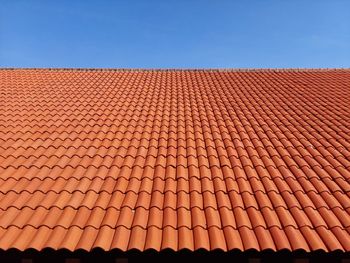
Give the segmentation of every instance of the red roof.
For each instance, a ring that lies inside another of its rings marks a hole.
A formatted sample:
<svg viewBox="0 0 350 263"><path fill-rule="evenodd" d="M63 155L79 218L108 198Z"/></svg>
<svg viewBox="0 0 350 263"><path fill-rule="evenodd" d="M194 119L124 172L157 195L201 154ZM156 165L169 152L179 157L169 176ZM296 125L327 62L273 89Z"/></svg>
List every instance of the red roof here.
<svg viewBox="0 0 350 263"><path fill-rule="evenodd" d="M13 248L21 250L46 248L90 251L94 248L129 250L197 249L214 250L298 250L350 251L350 70L124 70L2 69L0 73L0 249L7 250Z"/></svg>

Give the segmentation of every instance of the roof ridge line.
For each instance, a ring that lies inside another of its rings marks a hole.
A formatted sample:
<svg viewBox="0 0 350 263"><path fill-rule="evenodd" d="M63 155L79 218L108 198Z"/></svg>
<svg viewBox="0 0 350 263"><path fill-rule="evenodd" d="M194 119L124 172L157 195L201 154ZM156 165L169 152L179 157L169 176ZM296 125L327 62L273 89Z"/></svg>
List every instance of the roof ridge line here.
<svg viewBox="0 0 350 263"><path fill-rule="evenodd" d="M30 67L26 68L18 67L19 68L11 67L0 67L0 71L3 70L17 70L40 71L119 71L142 72L153 72L157 71L166 72L183 72L187 71L208 72L307 72L330 71L350 71L350 68L71 68L67 67L67 68L62 67L54 68L40 68Z"/></svg>

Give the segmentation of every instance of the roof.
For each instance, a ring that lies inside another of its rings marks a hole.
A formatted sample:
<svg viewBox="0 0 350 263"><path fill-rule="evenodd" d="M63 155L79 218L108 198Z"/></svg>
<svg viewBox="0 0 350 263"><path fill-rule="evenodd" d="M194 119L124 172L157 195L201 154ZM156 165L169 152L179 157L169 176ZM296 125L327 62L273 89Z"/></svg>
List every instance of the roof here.
<svg viewBox="0 0 350 263"><path fill-rule="evenodd" d="M39 250L46 248L90 251L95 248L126 250L217 250L297 250L350 251L350 69L280 70L155 70L1 69L0 74L0 249Z"/></svg>

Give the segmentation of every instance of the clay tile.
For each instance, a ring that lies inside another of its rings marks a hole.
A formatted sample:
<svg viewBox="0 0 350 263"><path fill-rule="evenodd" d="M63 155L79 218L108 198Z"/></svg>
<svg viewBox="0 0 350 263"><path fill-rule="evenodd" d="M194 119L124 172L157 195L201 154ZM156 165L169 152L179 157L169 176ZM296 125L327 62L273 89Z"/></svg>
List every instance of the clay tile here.
<svg viewBox="0 0 350 263"><path fill-rule="evenodd" d="M135 226L137 227L132 228L130 235L130 239L128 245L128 250L135 249L142 251L144 248L147 232L146 230L141 228L142 227Z"/></svg>
<svg viewBox="0 0 350 263"><path fill-rule="evenodd" d="M179 241L178 248L179 250L183 249L187 249L191 251L193 251L194 250L193 231L185 227L180 227L178 230L178 243Z"/></svg>
<svg viewBox="0 0 350 263"><path fill-rule="evenodd" d="M237 182L239 186L240 192L246 192L253 193L253 189L252 191L251 186L249 182L246 178L237 178Z"/></svg>
<svg viewBox="0 0 350 263"><path fill-rule="evenodd" d="M150 194L152 190L153 186L156 190L157 189L154 185L154 182L148 178L146 178L146 177L142 179L141 184L139 188L139 192L143 192L143 191L148 193ZM158 179L159 181L159 178Z"/></svg>
<svg viewBox="0 0 350 263"><path fill-rule="evenodd" d="M178 187L177 182L178 181L176 181L171 178L167 178L164 183L163 179L162 181L163 187L159 190L166 192L170 191L172 192L176 192Z"/></svg>
<svg viewBox="0 0 350 263"><path fill-rule="evenodd" d="M286 209L290 207L300 207L299 203L298 202L295 198L293 194L287 191L284 191L280 193L280 194L274 191L271 191L267 194L271 201L271 202L275 208L280 207L282 207ZM288 202L287 204L285 203Z"/></svg>
<svg viewBox="0 0 350 263"><path fill-rule="evenodd" d="M241 193L242 199L246 208L252 207L258 209L258 205L255 197L253 193L247 192L243 192Z"/></svg>
<svg viewBox="0 0 350 263"><path fill-rule="evenodd" d="M214 166L210 168L212 177L214 179L219 179L223 180L224 179L223 174L221 168Z"/></svg>
<svg viewBox="0 0 350 263"><path fill-rule="evenodd" d="M65 206L70 206L74 208L75 208L79 207L84 200L85 195L82 193L78 191L77 191L72 194L71 195L70 200L66 202ZM62 206L64 206L63 204L62 202Z"/></svg>
<svg viewBox="0 0 350 263"><path fill-rule="evenodd" d="M201 208L199 209L204 209L203 204L203 197L201 193L194 191L192 192L190 192L190 204L191 208L196 207Z"/></svg>
<svg viewBox="0 0 350 263"><path fill-rule="evenodd" d="M55 249L58 249L63 247L60 247L65 236L68 231L68 230L65 229L61 227L57 227L53 229L53 230L50 234L45 244L46 247L51 247Z"/></svg>
<svg viewBox="0 0 350 263"><path fill-rule="evenodd" d="M268 172L260 167L258 167L254 168L249 166L245 166L244 168L245 174L246 172L246 177L250 179L254 178L258 179L259 177L257 170L258 172L259 170L259 174L262 176L263 176Z"/></svg>
<svg viewBox="0 0 350 263"><path fill-rule="evenodd" d="M122 204L121 207L129 207L133 209L134 209L138 198L138 194L132 191L128 191L125 196Z"/></svg>
<svg viewBox="0 0 350 263"><path fill-rule="evenodd" d="M276 246L272 236L271 233L264 228L260 226L255 228L254 227L254 231L259 244L260 249L263 251L269 249L276 251Z"/></svg>
<svg viewBox="0 0 350 263"><path fill-rule="evenodd" d="M265 192L265 189L260 179L259 177L259 179L255 178L251 178L250 180L249 178L249 182L251 186L253 193L260 192Z"/></svg>
<svg viewBox="0 0 350 263"><path fill-rule="evenodd" d="M187 164L182 163L180 164L178 164L176 170L176 178L184 178L184 179L188 180L188 169L183 166Z"/></svg>
<svg viewBox="0 0 350 263"><path fill-rule="evenodd" d="M166 207L165 209L164 207L163 219L163 223L162 227L171 226L174 228L176 228L178 223L177 222L177 210L173 210L172 208ZM182 209L184 209L183 207Z"/></svg>
<svg viewBox="0 0 350 263"><path fill-rule="evenodd" d="M222 154L220 156L219 154L220 165L221 167L226 166L229 168L233 167L232 166L230 161L228 157Z"/></svg>
<svg viewBox="0 0 350 263"><path fill-rule="evenodd" d="M163 173L164 178L166 179L170 178L171 179L176 180L176 168L172 166L167 166L165 170L165 173Z"/></svg>
<svg viewBox="0 0 350 263"><path fill-rule="evenodd" d="M259 242L258 241L256 235L253 230L252 230L245 226L246 227L240 227L239 230L244 249L247 250L251 249L260 250Z"/></svg>
<svg viewBox="0 0 350 263"><path fill-rule="evenodd" d="M209 238L210 242L210 249L213 250L219 249L225 251L227 251L227 248L224 234L222 230L215 227L212 227L208 229Z"/></svg>
<svg viewBox="0 0 350 263"><path fill-rule="evenodd" d="M188 184L189 184L189 192L197 191L195 192L201 192L201 181L196 177L190 177Z"/></svg>
<svg viewBox="0 0 350 263"><path fill-rule="evenodd" d="M128 249L128 245L130 240L131 230L122 225L116 228L115 231L107 228L103 228L101 229L97 238L95 242L94 247L100 247L104 249L105 250L109 250L115 248L125 251Z"/></svg>
<svg viewBox="0 0 350 263"><path fill-rule="evenodd" d="M277 250L287 249L288 250L292 250L290 243L286 234L283 229L281 229L276 226L269 228L269 231L273 239Z"/></svg>
<svg viewBox="0 0 350 263"><path fill-rule="evenodd" d="M286 237L287 235L290 245L291 243L292 250L296 250L301 249L306 251L310 251L310 249L305 238L298 229L296 229L292 226L286 226L285 229Z"/></svg>
<svg viewBox="0 0 350 263"><path fill-rule="evenodd" d="M217 203L216 197L214 193L212 192L206 191L202 193L203 197L203 200L204 208L208 208L210 207L216 209L218 208Z"/></svg>
<svg viewBox="0 0 350 263"><path fill-rule="evenodd" d="M170 203L169 200L165 199L166 194L172 192L166 192L165 194L158 192L152 192L151 196L151 200L150 207L158 207L156 208L161 209Z"/></svg>
<svg viewBox="0 0 350 263"><path fill-rule="evenodd" d="M241 168L237 166L236 165L233 169L234 173L234 178L237 179L242 178L247 179L247 176L243 168Z"/></svg>
<svg viewBox="0 0 350 263"><path fill-rule="evenodd" d="M349 247L350 242L349 244L350 239L348 234L343 231L339 228L332 228L331 230L334 235L341 244L343 249L346 251L348 251L350 246ZM337 249L340 249L338 246Z"/></svg>
<svg viewBox="0 0 350 263"><path fill-rule="evenodd" d="M230 198L227 192L219 191L215 193L217 204L218 208L225 207L229 209L232 209Z"/></svg>
<svg viewBox="0 0 350 263"><path fill-rule="evenodd" d="M178 231L172 227L170 226L166 226L165 228L164 226L162 233L161 250L167 249L171 249L176 251L178 248Z"/></svg>
<svg viewBox="0 0 350 263"><path fill-rule="evenodd" d="M141 184L141 180L137 178L132 177L129 181L127 187L126 192L130 192L130 191L135 193L139 192L139 191Z"/></svg>
<svg viewBox="0 0 350 263"><path fill-rule="evenodd" d="M62 241L61 245L57 248L63 248L67 249L71 251L74 251L76 248L77 243L78 243L83 232L83 229L78 228L80 227L73 226L68 229L68 230Z"/></svg>
<svg viewBox="0 0 350 263"><path fill-rule="evenodd" d="M206 217L207 225L208 228L212 227L216 227L220 229L222 228L220 216L219 211L213 208L210 207L205 209L205 213Z"/></svg>
<svg viewBox="0 0 350 263"><path fill-rule="evenodd" d="M160 252L162 240L162 229L158 229L157 227L152 226L147 229L145 244L144 250L153 249Z"/></svg>
<svg viewBox="0 0 350 263"><path fill-rule="evenodd" d="M318 242L319 246L322 247L323 250L328 251L333 251L341 248L342 246L343 245L339 242L343 239L341 237L337 237L332 231L322 227L318 227L320 228L316 228L317 235L320 237L323 242L322 243ZM310 234L306 234L305 232L304 236L310 236ZM313 246L314 249L317 246ZM313 235L316 236L316 234ZM327 247L325 246L326 244L327 246Z"/></svg>
<svg viewBox="0 0 350 263"><path fill-rule="evenodd" d="M199 209L201 208L193 207L195 208L191 208L192 226L192 228L199 226L206 229L207 228L207 224L206 222L204 210Z"/></svg>
<svg viewBox="0 0 350 263"><path fill-rule="evenodd" d="M194 244L195 250L202 249L209 250L210 248L210 241L209 236L207 230L206 230L201 227L194 227L193 232L194 240Z"/></svg>
<svg viewBox="0 0 350 263"><path fill-rule="evenodd" d="M191 212L185 208L178 208L177 211L177 228L186 227L189 229L191 229L192 224L191 221Z"/></svg>
<svg viewBox="0 0 350 263"><path fill-rule="evenodd" d="M188 209L190 208L190 197L189 193L181 191L179 192L177 192L177 209L182 208L182 207Z"/></svg>
<svg viewBox="0 0 350 263"><path fill-rule="evenodd" d="M240 231L231 227L225 227L223 230L228 250L238 249L241 251L245 250L244 249L240 233L238 232Z"/></svg>

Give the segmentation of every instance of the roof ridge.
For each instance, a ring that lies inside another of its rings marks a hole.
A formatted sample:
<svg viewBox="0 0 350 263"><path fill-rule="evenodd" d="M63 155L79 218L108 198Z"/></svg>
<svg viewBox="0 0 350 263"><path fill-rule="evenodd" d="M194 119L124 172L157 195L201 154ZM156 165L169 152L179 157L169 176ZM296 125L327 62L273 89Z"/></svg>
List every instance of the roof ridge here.
<svg viewBox="0 0 350 263"><path fill-rule="evenodd" d="M30 68L25 68L17 67L19 68L9 67L2 67L0 70L20 70L47 71L45 70L52 71L115 71L148 72L161 71L170 72L174 72L181 71L179 72L188 71L211 72L302 72L335 71L350 71L350 68L34 68L28 67Z"/></svg>

